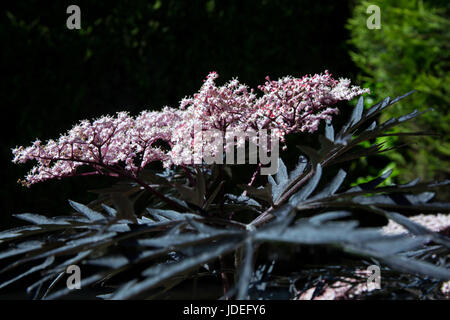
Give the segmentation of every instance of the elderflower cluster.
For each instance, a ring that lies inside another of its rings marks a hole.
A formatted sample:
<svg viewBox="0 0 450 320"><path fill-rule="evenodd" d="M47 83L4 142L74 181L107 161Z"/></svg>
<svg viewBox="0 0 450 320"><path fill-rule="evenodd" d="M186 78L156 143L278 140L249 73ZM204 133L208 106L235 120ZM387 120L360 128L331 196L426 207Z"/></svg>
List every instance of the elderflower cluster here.
<svg viewBox="0 0 450 320"><path fill-rule="evenodd" d="M234 79L222 86L216 86L217 73L213 72L208 75L198 93L181 101L179 108L166 107L160 111L144 111L134 117L125 112L120 112L113 116L105 116L92 121L84 120L75 126L57 140L49 140L44 144L38 139L29 147L20 146L12 150L15 163L24 163L33 159L38 163L28 174L22 182L26 186L50 179L83 174L136 175L149 163L160 160L166 166L191 164L196 130L212 132L210 137L217 139L237 131L246 132L256 132L260 130L271 130L283 143L285 135L295 132L316 132L321 120L330 120L333 115L338 113L338 109L331 106L339 101L352 99L370 90L352 86L348 79L334 80L327 71L323 74L300 78L286 77L272 82L267 76L265 84L259 87L263 94L259 98L252 89ZM204 154L215 154L218 150L212 150L209 139L201 141ZM246 142L228 140L225 146L227 150ZM88 165L94 171L79 173L77 167ZM160 140L170 146L167 151L157 146Z"/></svg>
<svg viewBox="0 0 450 320"><path fill-rule="evenodd" d="M313 76L305 76L301 78L285 77L276 81L271 81L269 77L266 78L266 83L258 88L265 94L256 102L256 111L252 118L255 123L263 121L263 126L267 126L272 129L277 129L282 140L286 134L299 131L314 133L318 128L321 120L331 120L332 116L338 113L338 109L330 107L341 100L350 100L370 90L362 89L356 86L350 87L350 80L342 78L338 81L332 78L328 71L323 74L316 74Z"/></svg>

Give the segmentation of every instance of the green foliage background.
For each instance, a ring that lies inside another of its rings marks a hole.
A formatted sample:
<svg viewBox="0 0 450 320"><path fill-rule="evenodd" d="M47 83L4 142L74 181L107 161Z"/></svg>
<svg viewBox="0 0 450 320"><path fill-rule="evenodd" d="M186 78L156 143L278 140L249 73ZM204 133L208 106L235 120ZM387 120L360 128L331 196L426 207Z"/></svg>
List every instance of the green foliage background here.
<svg viewBox="0 0 450 320"><path fill-rule="evenodd" d="M355 6L347 27L351 32L351 43L355 48L349 53L361 72L358 79L371 89L374 100L379 100L388 95L392 97L412 89L418 90L413 99L401 103L383 113L381 121L393 116L398 117L415 109L422 110L433 108L434 112L429 112L415 121L405 124L398 130L411 131L428 131L436 133L441 136L425 136L402 142L411 143L404 149L387 153L392 162L388 166L394 169L400 180L405 181L417 177L428 179L438 178L443 179L448 178L450 173L449 109L450 105L450 55L450 1L387 0L359 1ZM381 12L381 29L370 30L366 27L367 7L372 4L379 5ZM387 146L394 145L395 140L391 138L385 140Z"/></svg>

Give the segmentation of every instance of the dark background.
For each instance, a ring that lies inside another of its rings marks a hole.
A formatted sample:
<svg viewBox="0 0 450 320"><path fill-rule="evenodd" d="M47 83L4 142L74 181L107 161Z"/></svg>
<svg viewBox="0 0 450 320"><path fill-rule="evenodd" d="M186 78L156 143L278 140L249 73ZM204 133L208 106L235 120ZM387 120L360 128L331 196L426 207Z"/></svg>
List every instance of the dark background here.
<svg viewBox="0 0 450 320"><path fill-rule="evenodd" d="M266 75L276 78L287 75L300 76L307 73L320 73L327 69L337 77L347 77L355 80L357 70L349 55L348 34L345 24L350 14L350 2L333 0L311 1L236 0L232 1L35 1L11 1L3 7L0 17L0 35L2 40L0 97L2 112L3 141L1 145L2 170L1 175L0 230L14 223L11 214L25 212L55 215L69 210L67 199L84 202L92 196L87 190L105 183L105 180L94 178L75 178L38 184L26 189L15 182L24 176L32 165L12 165L11 148L20 145L29 145L37 136L42 140L57 137L79 120L128 109L133 115L144 109L158 109L165 105L176 106L180 99L197 91L208 72L215 70L220 74L219 84L237 76L243 82L253 87L263 83ZM81 7L81 30L66 29L66 7L75 3Z"/></svg>

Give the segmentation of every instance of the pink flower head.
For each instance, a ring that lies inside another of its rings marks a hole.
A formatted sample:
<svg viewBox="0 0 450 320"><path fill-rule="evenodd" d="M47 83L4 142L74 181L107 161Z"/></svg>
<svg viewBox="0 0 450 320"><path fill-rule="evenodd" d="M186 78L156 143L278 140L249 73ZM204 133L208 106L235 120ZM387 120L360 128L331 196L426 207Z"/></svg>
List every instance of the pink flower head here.
<svg viewBox="0 0 450 320"><path fill-rule="evenodd" d="M85 164L95 171L85 174L100 174L137 176L142 168L152 161L162 161L165 166L192 164L196 130L214 132L209 136L214 138L218 132L228 136L238 132L256 132L263 129L275 133L283 142L286 134L297 132L315 132L318 128L321 120L330 120L338 111L333 105L342 100L349 100L370 90L350 85L350 80L344 79L334 80L326 70L325 73L299 78L285 77L273 82L267 76L265 84L258 87L264 94L258 98L252 89L234 79L221 86L217 86L215 82L218 77L216 72L210 73L197 93L182 100L178 109L166 107L160 111L144 111L132 118L127 112L120 112L113 116L104 116L92 121L83 120L57 140L49 140L44 144L38 139L29 147L18 147L12 150L15 164L35 160L37 164L21 183L28 186L37 182L79 174L76 169ZM217 152L206 138L200 142L202 151L211 156ZM242 140L232 141L225 145L226 150L243 144ZM166 151L156 146L159 140L169 144L170 150Z"/></svg>
<svg viewBox="0 0 450 320"><path fill-rule="evenodd" d="M355 86L351 87L349 79L339 79L339 81L332 78L327 70L325 73L312 76L305 76L301 78L294 78L289 76L282 78L277 81L270 81L270 78L266 78L266 83L258 88L265 94L256 102L257 108L257 113L253 116L252 120L262 126L279 130L281 138L292 132L308 132L312 133L317 130L321 120L331 120L332 116L338 113L338 109L330 107L341 100L350 100L357 96L370 91L367 89L361 89Z"/></svg>

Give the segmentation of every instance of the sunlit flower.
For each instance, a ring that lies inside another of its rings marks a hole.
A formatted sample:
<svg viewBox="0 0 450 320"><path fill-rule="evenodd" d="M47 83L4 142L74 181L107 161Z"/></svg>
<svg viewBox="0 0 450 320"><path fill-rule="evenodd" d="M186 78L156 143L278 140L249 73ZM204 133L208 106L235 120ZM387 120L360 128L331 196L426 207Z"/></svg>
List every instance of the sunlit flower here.
<svg viewBox="0 0 450 320"><path fill-rule="evenodd" d="M259 87L263 94L259 99L254 91L234 78L222 86L216 86L217 73L213 71L209 74L198 92L191 97L184 98L177 109L166 107L160 111L144 111L134 118L125 112L120 112L113 116L104 116L92 121L83 120L56 140L50 140L44 143L37 139L29 148L21 146L11 150L14 156L13 163L23 163L34 159L37 163L22 182L26 186L50 179L76 175L78 167L85 165L91 167L94 171L88 174L100 174L119 175L124 173L135 176L148 164L154 161L162 161L165 166L178 165L189 165L194 163L195 143L200 144L201 155L213 156L218 152L207 139L196 141L196 131L217 132L209 137L222 133L222 137L239 132L253 133L263 130L269 130L283 142L287 134L295 132L316 132L322 120L331 120L332 116L338 113L338 109L332 106L339 101L352 99L370 90L350 85L350 80L344 79L334 80L326 70L325 73L301 78L287 77L272 82L267 76L265 84ZM228 149L243 145L243 140L226 140L224 147ZM170 150L164 150L157 146L158 140L168 144Z"/></svg>

